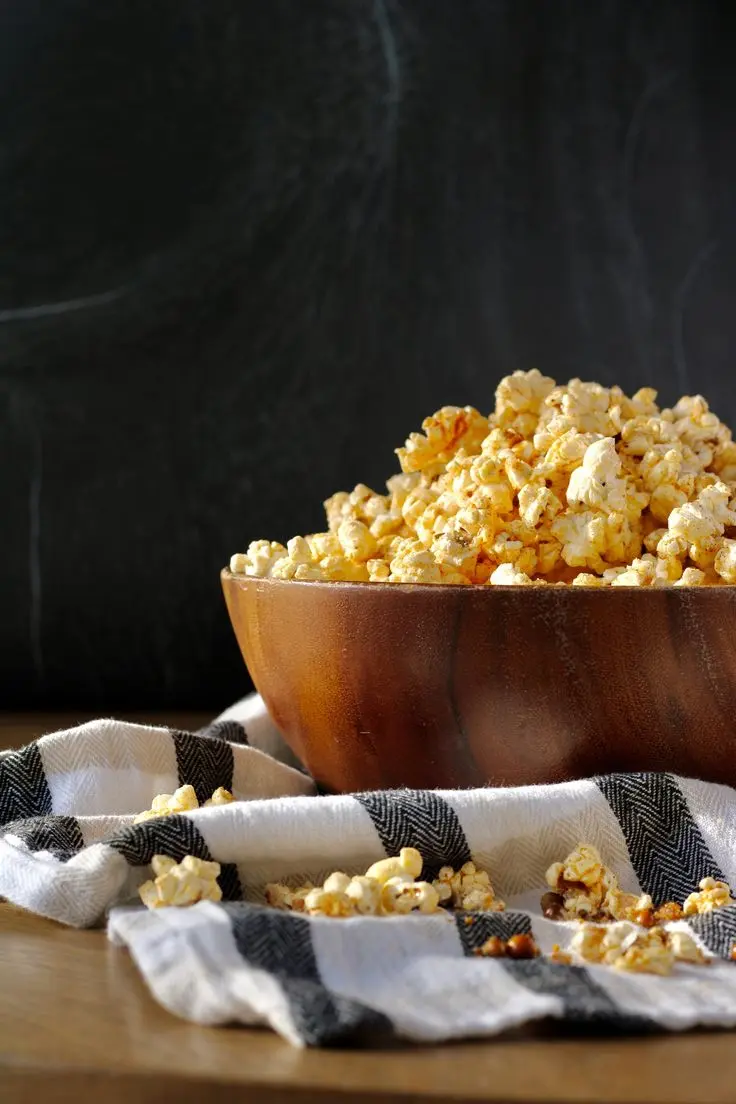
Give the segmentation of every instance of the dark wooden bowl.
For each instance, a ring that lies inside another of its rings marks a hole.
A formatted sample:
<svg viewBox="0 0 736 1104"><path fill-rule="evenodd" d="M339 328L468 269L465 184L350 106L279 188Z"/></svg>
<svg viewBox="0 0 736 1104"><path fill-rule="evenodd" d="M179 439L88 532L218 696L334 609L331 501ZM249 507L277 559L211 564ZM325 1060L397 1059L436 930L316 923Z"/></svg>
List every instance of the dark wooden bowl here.
<svg viewBox="0 0 736 1104"><path fill-rule="evenodd" d="M224 570L221 580L235 633L253 681L291 748L326 789L345 792L388 787L455 787L543 783L614 771L663 770L736 785L736 587L657 589L509 588L289 582L234 576Z"/></svg>

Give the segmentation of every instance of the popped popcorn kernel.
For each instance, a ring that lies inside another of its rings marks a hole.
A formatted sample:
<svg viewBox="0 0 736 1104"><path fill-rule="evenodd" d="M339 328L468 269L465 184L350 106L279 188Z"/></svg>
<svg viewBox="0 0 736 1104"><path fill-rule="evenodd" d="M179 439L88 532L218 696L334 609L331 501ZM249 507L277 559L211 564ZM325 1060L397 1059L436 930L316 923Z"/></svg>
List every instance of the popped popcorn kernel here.
<svg viewBox="0 0 736 1104"><path fill-rule="evenodd" d="M624 920L605 926L586 923L573 935L570 945L571 954L585 963L609 966L622 971L652 973L665 977L671 973L675 962L675 956L667 941L666 933L660 928L643 930Z"/></svg>
<svg viewBox="0 0 736 1104"><path fill-rule="evenodd" d="M143 903L150 909L165 907L184 907L202 900L218 901L222 900L222 892L217 881L221 869L219 863L208 862L191 855L185 856L179 863L167 856L155 855L151 863L155 877L139 887L139 894Z"/></svg>
<svg viewBox="0 0 736 1104"><path fill-rule="evenodd" d="M715 909L736 903L732 898L730 889L727 883L716 880L711 877L706 877L700 881L698 891L690 894L683 903L683 912L685 916L709 913Z"/></svg>
<svg viewBox="0 0 736 1104"><path fill-rule="evenodd" d="M472 407L446 406L422 422L423 433L411 433L404 447L396 450L403 473L421 471L436 463L447 463L462 445L467 452L477 451L488 432L488 420Z"/></svg>
<svg viewBox="0 0 736 1104"><path fill-rule="evenodd" d="M457 872L450 866L440 868L437 879L433 883L441 901L451 903L453 908L465 911L504 911L505 903L497 898L488 873L478 868L474 862L468 861Z"/></svg>
<svg viewBox="0 0 736 1104"><path fill-rule="evenodd" d="M586 587L736 585L736 442L702 396L684 396L670 409L659 409L654 389L642 388L629 397L621 389L573 378L563 385L535 370L515 372L499 381L493 412L487 416L472 407L445 406L424 421L397 452L402 471L386 480L386 494L360 483L325 500L328 532L293 538L285 545L260 539L230 559L231 573L294 582L358 582L478 586L550 584Z"/></svg>
<svg viewBox="0 0 736 1104"><path fill-rule="evenodd" d="M190 785L183 785L172 794L159 794L153 800L151 808L135 816L133 823L136 824L159 817L178 814L199 808L199 803L194 788Z"/></svg>
<svg viewBox="0 0 736 1104"><path fill-rule="evenodd" d="M581 843L562 861L552 864L546 872L545 879L550 888L561 901L561 918L570 919L593 916L601 912L616 916L623 908L631 906L632 900L621 901L621 894L615 874L605 866L597 849L591 845Z"/></svg>
<svg viewBox="0 0 736 1104"><path fill-rule="evenodd" d="M204 802L204 807L217 806L229 804L235 801L233 794L224 787L218 787L209 799Z"/></svg>

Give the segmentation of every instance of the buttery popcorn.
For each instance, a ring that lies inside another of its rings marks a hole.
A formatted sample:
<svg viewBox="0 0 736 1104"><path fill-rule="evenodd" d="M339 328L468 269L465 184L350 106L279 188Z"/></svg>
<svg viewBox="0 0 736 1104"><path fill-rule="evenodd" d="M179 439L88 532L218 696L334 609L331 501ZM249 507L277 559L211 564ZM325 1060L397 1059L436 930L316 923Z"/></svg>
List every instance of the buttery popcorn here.
<svg viewBox="0 0 736 1104"><path fill-rule="evenodd" d="M498 385L494 411L487 417L471 407L445 406L426 420L397 451L401 472L387 480L385 495L359 483L351 492L338 492L325 502L328 532L293 538L286 544L258 539L230 559L232 573L291 580L509 586L554 584L599 587L736 585L736 442L701 396L684 396L672 409L658 407L654 390L645 387L629 397L620 389L574 379L561 386L535 369L506 376Z"/></svg>
<svg viewBox="0 0 736 1104"><path fill-rule="evenodd" d="M573 964L577 961L609 966L622 971L651 973L665 976L670 975L677 961L698 965L706 965L711 961L688 932L678 930L668 931L657 925L646 930L624 920L604 926L585 922L573 936L570 945L570 958Z"/></svg>
<svg viewBox="0 0 736 1104"><path fill-rule="evenodd" d="M222 900L222 892L217 881L221 868L219 863L205 861L189 854L178 863L168 856L155 855L151 864L155 877L139 887L139 894L142 901L149 909L187 906L202 900L218 901Z"/></svg>
<svg viewBox="0 0 736 1104"><path fill-rule="evenodd" d="M685 916L708 913L717 908L731 905L736 903L732 898L730 889L727 883L716 880L711 877L706 877L699 882L699 891L691 893L686 899L683 905L683 912Z"/></svg>
<svg viewBox="0 0 736 1104"><path fill-rule="evenodd" d="M177 814L196 809L200 807L194 788L188 784L178 788L173 794L159 794L153 800L151 808L136 815L132 823L136 824L159 817ZM231 792L223 787L218 787L209 799L204 803L204 807L228 804L235 800Z"/></svg>
<svg viewBox="0 0 736 1104"><path fill-rule="evenodd" d="M411 912L436 913L445 903L464 910L500 910L504 908L503 902L497 901L487 873L468 862L457 872L450 867L441 868L438 879L431 883L420 879L423 863L420 853L415 848L403 848L398 856L385 858L372 864L363 875L350 876L340 871L333 872L321 886L304 885L295 890L278 883L267 884L265 892L268 904L275 908L337 918L361 915L384 916L407 914Z"/></svg>
<svg viewBox="0 0 736 1104"><path fill-rule="evenodd" d="M456 871L450 866L442 867L438 873L438 877L433 884L442 902L450 904L453 908L466 911L502 911L506 908L504 902L496 898L488 873L477 868L476 864L470 860Z"/></svg>

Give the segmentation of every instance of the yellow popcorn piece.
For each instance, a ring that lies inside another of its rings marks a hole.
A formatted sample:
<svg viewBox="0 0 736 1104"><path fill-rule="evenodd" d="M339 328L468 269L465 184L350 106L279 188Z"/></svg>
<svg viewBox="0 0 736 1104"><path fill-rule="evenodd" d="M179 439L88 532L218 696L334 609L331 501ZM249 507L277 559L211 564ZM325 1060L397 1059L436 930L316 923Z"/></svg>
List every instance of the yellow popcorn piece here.
<svg viewBox="0 0 736 1104"><path fill-rule="evenodd" d="M477 448L488 433L488 420L472 407L447 406L442 408L422 423L423 434L411 433L404 447L396 450L403 472L421 471L436 463L445 463L452 458L461 446L469 452Z"/></svg>
<svg viewBox="0 0 736 1104"><path fill-rule="evenodd" d="M711 877L706 877L700 881L698 891L690 894L686 899L683 905L683 912L685 916L708 913L718 908L736 903L732 898L730 889L727 883L716 880Z"/></svg>
<svg viewBox="0 0 736 1104"><path fill-rule="evenodd" d="M545 879L549 888L559 895L561 915L565 920L605 913L611 916L618 916L637 899L623 898L615 874L604 865L598 849L589 844L581 843L564 860L552 864L546 872Z"/></svg>
<svg viewBox="0 0 736 1104"><path fill-rule="evenodd" d="M191 785L187 784L180 787L172 794L159 794L153 800L151 809L142 812L135 817L133 823L137 824L159 817L179 814L200 808L195 789ZM204 802L204 807L231 804L235 799L231 792L223 787L218 787L208 800Z"/></svg>
<svg viewBox="0 0 736 1104"><path fill-rule="evenodd" d="M642 388L629 398L620 388L574 379L562 385L534 370L507 375L498 385L493 412L488 417L471 407L445 406L423 422L421 433L412 433L398 453L402 471L387 480L385 495L362 483L325 500L328 532L292 538L287 544L257 540L230 560L233 573L298 582L362 582L449 585L526 585L530 582L585 586L645 586L736 585L736 557L732 528L736 528L736 446L729 431L700 396L684 396L673 408L659 410L654 389Z"/></svg>
<svg viewBox="0 0 736 1104"><path fill-rule="evenodd" d="M688 932L677 930L669 931L658 925L644 929L625 920L604 926L585 922L573 935L570 945L572 960L611 967L626 972L652 973L661 976L670 976L676 963L681 962L693 965L706 965L711 961Z"/></svg>
<svg viewBox="0 0 736 1104"><path fill-rule="evenodd" d="M205 861L190 855L184 857L179 863L167 856L158 855L153 857L152 866L155 877L139 887L139 894L143 903L150 909L165 907L184 907L202 900L219 901L223 898L217 879L221 869L219 863Z"/></svg>
<svg viewBox="0 0 736 1104"><path fill-rule="evenodd" d="M211 798L204 802L204 807L217 806L229 804L235 801L235 799L232 793L223 787L218 787L213 793Z"/></svg>
<svg viewBox="0 0 736 1104"><path fill-rule="evenodd" d="M173 794L159 794L153 800L151 809L142 812L135 817L133 823L137 824L158 817L178 814L196 809L200 806L194 789L190 784L179 787Z"/></svg>
<svg viewBox="0 0 736 1104"><path fill-rule="evenodd" d="M488 873L480 868L473 862L469 861L456 871L451 867L447 866L440 869L437 878L433 883L440 901L450 903L454 908L465 911L504 911L505 903L497 898Z"/></svg>

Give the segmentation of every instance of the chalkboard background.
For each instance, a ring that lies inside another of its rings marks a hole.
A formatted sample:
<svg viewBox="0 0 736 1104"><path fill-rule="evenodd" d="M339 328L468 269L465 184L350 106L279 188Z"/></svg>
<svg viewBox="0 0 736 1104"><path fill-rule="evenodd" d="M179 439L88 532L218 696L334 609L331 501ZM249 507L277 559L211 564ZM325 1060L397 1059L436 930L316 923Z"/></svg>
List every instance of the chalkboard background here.
<svg viewBox="0 0 736 1104"><path fill-rule="evenodd" d="M487 412L500 374L534 365L563 380L575 375L633 388L653 383L668 402L684 392L703 392L721 416L736 423L736 388L730 368L736 330L734 18L729 3L561 0L10 0L0 7L0 463L0 706L222 707L249 686L219 594L218 569L254 536L285 537L320 525L322 498L359 480L378 483L396 468L391 449L442 403L472 403Z"/></svg>

